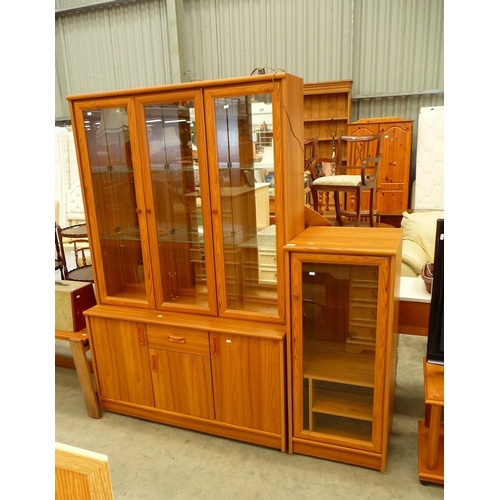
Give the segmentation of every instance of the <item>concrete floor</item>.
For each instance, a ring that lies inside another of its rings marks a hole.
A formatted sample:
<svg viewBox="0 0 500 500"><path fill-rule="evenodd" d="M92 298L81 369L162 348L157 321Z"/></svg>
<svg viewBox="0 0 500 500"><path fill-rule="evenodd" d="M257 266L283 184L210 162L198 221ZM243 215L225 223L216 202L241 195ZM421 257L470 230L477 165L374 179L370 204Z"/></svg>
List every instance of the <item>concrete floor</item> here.
<svg viewBox="0 0 500 500"><path fill-rule="evenodd" d="M55 367L55 441L104 454L108 457L115 500L205 500L298 499L381 500L389 499L420 500L444 498L444 487L437 485L421 485L418 476L417 422L424 417L422 360L426 349L426 338L401 334L400 339L395 407L387 468L385 473L321 459L286 453L254 445L243 443L107 412L98 420L87 417L75 370Z"/></svg>

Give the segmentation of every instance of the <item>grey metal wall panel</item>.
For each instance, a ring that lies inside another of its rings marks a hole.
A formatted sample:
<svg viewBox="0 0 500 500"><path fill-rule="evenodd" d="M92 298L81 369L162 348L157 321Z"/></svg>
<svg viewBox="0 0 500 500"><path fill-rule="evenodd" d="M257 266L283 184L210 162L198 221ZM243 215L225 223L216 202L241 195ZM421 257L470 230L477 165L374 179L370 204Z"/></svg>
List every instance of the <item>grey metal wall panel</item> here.
<svg viewBox="0 0 500 500"><path fill-rule="evenodd" d="M353 79L353 96L352 119L374 116L396 116L416 120L421 106L443 105L444 96L444 0L141 0L127 2L119 0L119 5L83 11L79 14L56 14L56 117L67 117L66 94L175 82L249 75L255 67L278 68L300 76L307 82ZM56 6L61 9L104 1L56 0Z"/></svg>
<svg viewBox="0 0 500 500"><path fill-rule="evenodd" d="M305 82L311 82L348 79L351 36L351 0L183 0L182 5L184 20L181 35L186 67L185 80L196 78L207 79L249 75L255 67L265 67L271 70L281 69L303 77Z"/></svg>
<svg viewBox="0 0 500 500"><path fill-rule="evenodd" d="M354 11L353 96L390 95L405 93L418 93L431 90L444 91L444 0L354 0Z"/></svg>
<svg viewBox="0 0 500 500"><path fill-rule="evenodd" d="M174 83L181 81L179 50L175 4L174 0L167 2L163 0L149 0L140 2L122 3L109 7L56 16L56 81L60 85L56 90L56 117L68 117L68 110L65 95L72 94Z"/></svg>

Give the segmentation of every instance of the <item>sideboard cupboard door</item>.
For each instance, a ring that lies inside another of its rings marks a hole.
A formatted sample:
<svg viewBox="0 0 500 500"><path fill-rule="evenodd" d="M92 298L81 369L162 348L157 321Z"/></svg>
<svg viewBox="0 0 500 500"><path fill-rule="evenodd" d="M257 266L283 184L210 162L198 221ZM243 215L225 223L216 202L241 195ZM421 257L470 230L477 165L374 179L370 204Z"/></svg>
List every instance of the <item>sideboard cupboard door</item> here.
<svg viewBox="0 0 500 500"><path fill-rule="evenodd" d="M113 400L151 407L154 403L146 328L144 324L118 320L92 317L87 319L90 328L93 362L95 366L100 396L105 407L105 402Z"/></svg>
<svg viewBox="0 0 500 500"><path fill-rule="evenodd" d="M151 366L156 408L167 410L174 412L209 419L214 419L214 405L208 332L154 325L148 325L147 329Z"/></svg>
<svg viewBox="0 0 500 500"><path fill-rule="evenodd" d="M266 339L215 333L211 332L210 336L215 406L217 420L231 425L258 430L277 435L283 434L284 424L284 348L282 340Z"/></svg>

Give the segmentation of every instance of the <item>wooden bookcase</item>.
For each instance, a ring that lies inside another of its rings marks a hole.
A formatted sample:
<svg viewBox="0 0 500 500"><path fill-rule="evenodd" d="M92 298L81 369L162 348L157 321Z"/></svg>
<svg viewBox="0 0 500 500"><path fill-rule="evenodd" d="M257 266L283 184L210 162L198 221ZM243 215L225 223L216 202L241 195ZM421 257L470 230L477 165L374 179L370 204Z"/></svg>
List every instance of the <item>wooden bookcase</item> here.
<svg viewBox="0 0 500 500"><path fill-rule="evenodd" d="M352 81L348 80L335 81L304 84L304 137L309 138L318 137L318 156L325 157L331 157L333 145L333 138L347 133L347 126L350 121L351 113L351 95Z"/></svg>
<svg viewBox="0 0 500 500"><path fill-rule="evenodd" d="M97 306L85 311L100 401L104 409L285 450L285 336L289 328L286 301L287 266L282 246L304 229L302 144L303 140L303 80L293 75L282 73L72 96L68 97L74 131L95 279ZM255 156L255 102L273 103L266 155Z"/></svg>
<svg viewBox="0 0 500 500"><path fill-rule="evenodd" d="M289 256L291 285L290 292L292 333L287 340L288 366L289 425L289 450L293 452L353 464L384 471L386 467L389 438L391 431L397 356L397 303L402 245L402 231L394 228L314 227L310 226L285 246Z"/></svg>

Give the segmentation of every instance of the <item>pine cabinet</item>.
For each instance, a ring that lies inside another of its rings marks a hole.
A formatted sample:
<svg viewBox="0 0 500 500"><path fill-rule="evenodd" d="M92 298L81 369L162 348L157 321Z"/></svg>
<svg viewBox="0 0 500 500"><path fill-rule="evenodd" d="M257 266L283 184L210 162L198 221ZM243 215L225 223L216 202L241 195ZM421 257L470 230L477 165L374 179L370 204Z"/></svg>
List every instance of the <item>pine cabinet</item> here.
<svg viewBox="0 0 500 500"><path fill-rule="evenodd" d="M381 157L375 199L375 209L382 214L397 210L401 213L409 207L409 189L413 126L413 121L395 117L385 117L381 118L371 118L361 119L348 125L346 134L358 136L382 134ZM363 210L368 209L369 203L367 192L362 205Z"/></svg>
<svg viewBox="0 0 500 500"><path fill-rule="evenodd" d="M321 157L331 157L334 144L332 138L347 134L347 129L351 114L351 94L352 80L341 80L334 81L304 84L304 137L309 138L318 137L318 149L317 154Z"/></svg>
<svg viewBox="0 0 500 500"><path fill-rule="evenodd" d="M291 273L290 299L292 332L287 342L288 364L290 451L367 467L385 471L392 417L397 355L397 303L402 241L401 229L336 227L310 227L287 244Z"/></svg>
<svg viewBox="0 0 500 500"><path fill-rule="evenodd" d="M287 270L283 245L304 229L303 186L303 79L282 72L277 74L197 82L72 96L68 97L73 127L94 271L97 306L86 312L96 370L99 396L104 409L285 449L284 337L289 326L286 303ZM266 140L254 131L262 129L265 117Z"/></svg>

